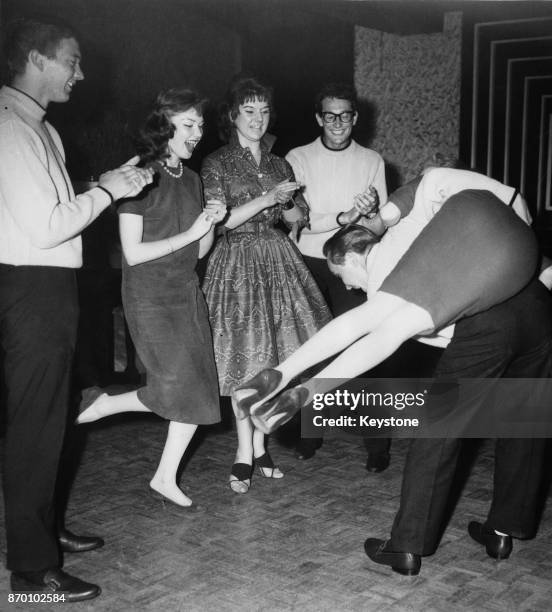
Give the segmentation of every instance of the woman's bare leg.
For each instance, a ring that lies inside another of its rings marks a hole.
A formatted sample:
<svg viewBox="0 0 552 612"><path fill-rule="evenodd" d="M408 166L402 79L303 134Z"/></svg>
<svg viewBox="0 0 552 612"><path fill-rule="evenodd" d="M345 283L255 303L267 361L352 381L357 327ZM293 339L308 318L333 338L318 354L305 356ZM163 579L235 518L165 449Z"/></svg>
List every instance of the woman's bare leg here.
<svg viewBox="0 0 552 612"><path fill-rule="evenodd" d="M258 403L251 407L251 416L255 425L266 433L270 433L293 416L303 406L309 404L315 393L324 393L330 391L342 383L371 369L395 352L404 341L433 327L433 323L428 312L417 306L403 301L403 305L388 316L370 333L358 340L336 358L314 378L291 389L286 390L275 399ZM290 359L282 363L279 368L286 369L291 359L301 351L302 346Z"/></svg>
<svg viewBox="0 0 552 612"><path fill-rule="evenodd" d="M115 414L126 412L152 412L138 399L137 390L125 393L111 396L105 393L100 395L77 417L76 422L78 424L90 423Z"/></svg>
<svg viewBox="0 0 552 612"><path fill-rule="evenodd" d="M361 338L372 332L392 314L409 304L401 298L391 294L378 292L365 303L345 313L333 320L321 329L290 356L274 369L283 374L279 385L257 402L251 405L250 413L254 414L257 407L276 395L288 385L290 381L312 366L344 350ZM242 389L233 393L233 401L239 406L241 400L255 393L255 389L247 389L245 384ZM358 372L365 372L367 368Z"/></svg>
<svg viewBox="0 0 552 612"><path fill-rule="evenodd" d="M192 500L184 494L178 486L176 481L177 471L183 456L197 428L197 425L171 421L169 424L167 437L161 458L157 469L150 483L150 487L176 504L185 507L192 505Z"/></svg>
<svg viewBox="0 0 552 612"><path fill-rule="evenodd" d="M233 406L236 418L235 418L238 441L238 447L235 454L234 463L240 463L252 466L253 456L253 433L254 429L250 418L239 418ZM233 490L238 493L246 493L251 485L251 478L241 479L231 473L229 479L230 485Z"/></svg>

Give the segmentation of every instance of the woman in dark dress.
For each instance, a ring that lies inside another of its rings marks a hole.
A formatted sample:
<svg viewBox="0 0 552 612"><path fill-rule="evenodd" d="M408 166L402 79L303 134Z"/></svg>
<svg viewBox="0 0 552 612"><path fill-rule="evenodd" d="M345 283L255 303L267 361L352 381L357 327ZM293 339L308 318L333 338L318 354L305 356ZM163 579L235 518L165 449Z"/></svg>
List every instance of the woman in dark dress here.
<svg viewBox="0 0 552 612"><path fill-rule="evenodd" d="M177 485L176 474L180 461L198 425L216 423L220 419L217 378L206 306L195 271L197 259L207 253L212 243L214 225L225 217L225 207L219 202L211 202L202 210L202 191L199 176L182 165L182 159L190 158L203 133L202 101L196 92L184 89L173 89L159 95L142 131L139 149L142 160L156 171L155 183L139 198L128 201L119 208L121 241L124 255L122 292L124 311L137 352L146 370L147 384L136 391L110 396L95 388L85 390L77 423L88 423L110 415L128 411L156 413L169 421L168 435L158 468L150 483L151 489L179 506L189 506L192 502Z"/></svg>
<svg viewBox="0 0 552 612"><path fill-rule="evenodd" d="M325 302L298 249L286 234L275 226L281 219L289 224L303 221L307 207L300 193L294 194L300 187L288 162L270 152L266 136L272 110L272 90L252 78L237 78L231 84L221 118L228 143L206 158L201 173L206 197L220 200L228 206L228 216L225 221L225 234L218 240L209 260L203 286L210 316L221 395L229 396L235 388L262 368L276 366L328 322L331 317ZM253 460L262 476L279 479L284 475L273 463L265 448L265 436L246 419L237 421L238 447L230 477L230 486L236 493L246 493L250 486Z"/></svg>

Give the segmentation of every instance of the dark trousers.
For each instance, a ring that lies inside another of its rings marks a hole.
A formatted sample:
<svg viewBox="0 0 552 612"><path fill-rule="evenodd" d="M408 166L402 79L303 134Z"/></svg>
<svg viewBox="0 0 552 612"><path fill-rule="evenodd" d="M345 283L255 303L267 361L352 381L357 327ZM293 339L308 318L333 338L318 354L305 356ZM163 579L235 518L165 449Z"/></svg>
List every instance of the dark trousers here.
<svg viewBox="0 0 552 612"><path fill-rule="evenodd" d="M329 271L326 259L304 256L304 260L315 280L332 313L333 317L337 317L354 308L362 304L366 301L366 297L365 293L358 289L352 290L348 290L340 279ZM377 438L364 438L364 444L367 452L376 453L385 452L389 450L390 444L390 439L386 438ZM374 377L387 376L387 369L386 373L375 371L370 372L369 376ZM315 443L318 439L310 439L311 443Z"/></svg>
<svg viewBox="0 0 552 612"><path fill-rule="evenodd" d="M11 266L0 264L0 343L3 358L7 417L4 466L4 489L7 542L7 567L14 571L36 571L59 565L60 561L55 529L55 511L54 498L58 468L65 430L72 363L78 318L78 306L74 271L70 269L34 266Z"/></svg>
<svg viewBox="0 0 552 612"><path fill-rule="evenodd" d="M539 282L535 281L515 297L480 314L464 319L457 324L454 337L439 361L435 373L435 378L530 378L549 377L552 370L552 326L549 294ZM395 518L391 534L391 547L395 550L427 555L432 554L437 547L447 503L457 464L461 443L460 439L416 439L411 441L403 474L400 508ZM536 530L537 500L542 473L545 439L498 439L496 443L493 499L486 523L491 527L516 537L531 537ZM469 405L460 406L467 411L485 410L485 394L469 397ZM439 411L438 401L432 401L430 408Z"/></svg>
<svg viewBox="0 0 552 612"><path fill-rule="evenodd" d="M78 390L88 387L95 386L105 387L113 382L114 366L114 348L113 309L121 302L120 295L121 278L118 272L109 268L99 269L89 269L83 268L77 271L77 281L80 312L74 364L74 379Z"/></svg>

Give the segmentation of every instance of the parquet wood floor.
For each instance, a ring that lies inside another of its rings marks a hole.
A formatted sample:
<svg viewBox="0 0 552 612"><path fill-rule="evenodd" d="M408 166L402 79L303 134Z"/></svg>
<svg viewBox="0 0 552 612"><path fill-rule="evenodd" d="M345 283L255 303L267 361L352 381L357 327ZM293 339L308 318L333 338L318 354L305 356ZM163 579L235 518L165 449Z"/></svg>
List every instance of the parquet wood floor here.
<svg viewBox="0 0 552 612"><path fill-rule="evenodd" d="M366 536L386 537L397 506L406 441L393 442L391 467L383 474L368 474L364 468L364 450L358 440L328 439L312 460L303 463L294 459L292 449L274 438L270 450L287 474L283 480L273 481L256 475L248 495L235 495L226 483L235 448L234 432L222 426L203 430L187 456L180 484L198 506L195 512L184 511L150 498L147 485L161 452L167 424L153 416L124 415L86 428L85 442L69 502L67 526L77 532L103 535L107 545L101 550L66 557L65 570L101 585L103 592L98 599L73 605L75 610L90 611L230 612L269 611L397 611L449 612L462 611L550 611L552 607L552 502L546 504L538 537L533 541L515 542L515 551L508 561L494 562L466 535L467 521L485 516L491 494L492 474L492 445L481 447L436 555L424 559L420 576L408 579L367 561L361 545ZM58 610L45 604L19 605L7 603L9 572L0 569L0 610ZM0 551L5 556L5 542L1 524Z"/></svg>

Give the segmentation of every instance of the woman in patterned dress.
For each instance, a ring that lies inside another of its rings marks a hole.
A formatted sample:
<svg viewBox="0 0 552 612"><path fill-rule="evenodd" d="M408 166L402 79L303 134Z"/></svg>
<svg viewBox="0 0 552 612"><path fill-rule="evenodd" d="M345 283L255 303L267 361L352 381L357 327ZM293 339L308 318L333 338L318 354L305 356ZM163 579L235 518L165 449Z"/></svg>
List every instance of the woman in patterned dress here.
<svg viewBox="0 0 552 612"><path fill-rule="evenodd" d="M160 463L150 483L151 490L181 507L191 506L192 500L183 493L176 481L180 461L199 424L212 424L220 420L216 371L206 305L195 270L198 257L204 256L212 246L214 224L223 219L227 211L221 203L209 203L203 210L201 182L198 175L183 166L182 159L190 158L203 133L203 102L196 92L185 89L173 89L160 94L145 123L139 146L142 161L156 170L156 181L136 199L126 201L119 207L121 239L124 257L122 294L125 316L138 354L146 370L147 384L136 391L109 396L96 387L85 390L77 423L87 423L121 412L154 412L169 421L168 433Z"/></svg>
<svg viewBox="0 0 552 612"><path fill-rule="evenodd" d="M203 287L209 310L221 395L229 396L234 389L261 369L277 365L330 320L330 313L295 244L276 225L281 219L288 224L305 222L307 210L291 168L285 160L271 153L265 138L272 111L272 91L254 78L238 78L231 84L221 116L227 144L206 158L201 173L206 198L222 201L228 209L224 233L218 240L208 263ZM273 463L265 448L265 435L254 428L249 419L237 420L238 446L230 477L230 486L235 492L244 493L249 489L254 461L264 477L280 478L284 475Z"/></svg>

